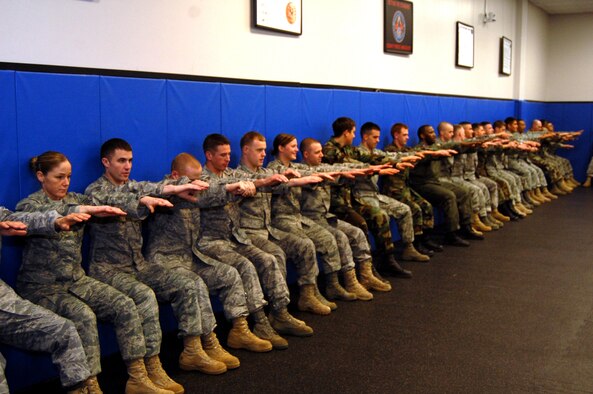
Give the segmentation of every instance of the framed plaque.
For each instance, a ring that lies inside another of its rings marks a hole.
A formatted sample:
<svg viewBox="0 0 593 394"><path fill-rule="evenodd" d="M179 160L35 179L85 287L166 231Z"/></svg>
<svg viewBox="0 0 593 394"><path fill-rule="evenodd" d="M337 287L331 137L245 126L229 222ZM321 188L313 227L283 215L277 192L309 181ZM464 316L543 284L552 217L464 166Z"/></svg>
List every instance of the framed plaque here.
<svg viewBox="0 0 593 394"><path fill-rule="evenodd" d="M302 35L302 0L253 0L252 5L252 9L253 23L255 27L296 35Z"/></svg>
<svg viewBox="0 0 593 394"><path fill-rule="evenodd" d="M413 4L411 1L397 0L384 0L384 52L404 54L411 54L413 51Z"/></svg>
<svg viewBox="0 0 593 394"><path fill-rule="evenodd" d="M499 70L500 74L505 75L511 75L512 57L512 41L504 36L500 40L500 55Z"/></svg>
<svg viewBox="0 0 593 394"><path fill-rule="evenodd" d="M474 68L474 27L457 21L456 48L456 65L460 67L470 68Z"/></svg>

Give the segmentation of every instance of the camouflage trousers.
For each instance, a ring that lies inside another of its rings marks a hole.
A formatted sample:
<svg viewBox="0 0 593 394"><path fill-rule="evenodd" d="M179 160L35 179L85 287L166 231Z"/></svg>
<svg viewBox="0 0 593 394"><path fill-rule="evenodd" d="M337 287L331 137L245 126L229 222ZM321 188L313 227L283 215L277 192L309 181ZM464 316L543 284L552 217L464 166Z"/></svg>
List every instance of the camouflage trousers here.
<svg viewBox="0 0 593 394"><path fill-rule="evenodd" d="M347 263L342 266L341 272L345 272L350 270L355 267L355 264L359 264L367 261L372 260L371 248L366 235L360 228L342 220L335 218L329 220L323 219L316 222L333 234L337 241L341 259Z"/></svg>
<svg viewBox="0 0 593 394"><path fill-rule="evenodd" d="M363 201L355 200L353 204L354 209L364 220L368 226L370 232L374 238L377 250L381 253L392 253L395 249L393 242L390 226L390 218L388 214L376 204L374 205L364 204ZM356 222L349 221L349 216L342 217L336 213L339 218L356 226Z"/></svg>
<svg viewBox="0 0 593 394"><path fill-rule="evenodd" d="M9 389L4 372L6 367L6 361L0 352L0 394L9 394Z"/></svg>
<svg viewBox="0 0 593 394"><path fill-rule="evenodd" d="M178 321L179 337L198 336L207 333L203 330L201 313L198 302L199 292L195 281L177 272L171 272L158 264L145 264L143 270L136 270L132 273L124 272L114 268L108 264L96 263L91 263L90 270L91 276L114 287L134 300L141 319L147 351L146 357L159 354L162 337L162 332L160 327L158 305L157 299L164 302L170 302L175 316Z"/></svg>
<svg viewBox="0 0 593 394"><path fill-rule="evenodd" d="M480 187L472 183L467 181L460 177L452 177L448 178L439 178L442 185L449 186L452 184L464 189L469 195L470 206L473 213L479 214L481 216L485 216L487 213L486 207L487 207L486 201L486 197L483 193Z"/></svg>
<svg viewBox="0 0 593 394"><path fill-rule="evenodd" d="M504 200L511 200L515 203L521 202L521 185L517 183L516 178L511 175L508 171L500 170L495 167L486 166L487 176L492 179L496 181L500 188L504 197Z"/></svg>
<svg viewBox="0 0 593 394"><path fill-rule="evenodd" d="M486 202L488 207L487 211L490 212L498 207L499 203L498 186L495 181L487 177L482 177L469 181L482 188L482 192L483 192L486 198Z"/></svg>
<svg viewBox="0 0 593 394"><path fill-rule="evenodd" d="M359 214L355 209L350 206L342 206L338 207L334 206L330 206L330 212L336 215L336 217L362 230L369 241L369 230L368 225L364 217Z"/></svg>
<svg viewBox="0 0 593 394"><path fill-rule="evenodd" d="M509 158L508 163L508 169L514 173L520 176L522 182L523 190L531 190L538 187L538 180L537 173L528 166L527 163L517 158Z"/></svg>
<svg viewBox="0 0 593 394"><path fill-rule="evenodd" d="M5 283L0 280L0 342L23 349L31 351L47 352L51 353L52 362L58 367L61 384L65 387L73 386L87 379L90 375L82 343L75 326L72 322L28 301L21 298ZM3 373L0 381L6 382Z"/></svg>
<svg viewBox="0 0 593 394"><path fill-rule="evenodd" d="M297 282L299 286L311 284L316 284L319 269L316 258L316 251L313 242L308 238L302 238L295 234L276 229L275 234L278 237L272 237L266 229L245 229L246 233L253 245L267 253L272 254L280 262L281 266L286 267L286 259L288 258L296 267L298 277ZM284 276L286 279L286 270Z"/></svg>
<svg viewBox="0 0 593 394"><path fill-rule="evenodd" d="M146 353L146 348L139 315L133 300L112 287L87 276L73 282L47 285L29 284L20 284L18 290L23 297L58 314L72 321L75 325L83 345L91 375L95 376L101 372L101 360L99 339L97 327L97 320L109 322L113 324L122 357L125 361L143 358Z"/></svg>
<svg viewBox="0 0 593 394"><path fill-rule="evenodd" d="M264 291L269 299L272 310L276 310L287 306L289 302L289 292L286 282L286 265L280 265L274 256L252 245L241 244L230 240L207 237L201 237L197 245L200 252L212 258L234 267L240 275L247 299L247 306L250 314L260 310L267 304L264 298Z"/></svg>
<svg viewBox="0 0 593 394"><path fill-rule="evenodd" d="M418 193L406 186L402 189L401 193L395 194L387 194L391 197L405 204L410 207L414 229L414 234L419 235L423 234L424 230L431 229L434 227L434 214L432 205Z"/></svg>
<svg viewBox="0 0 593 394"><path fill-rule="evenodd" d="M402 242L406 244L414 242L414 230L412 216L410 207L403 203L388 196L377 193L375 196L361 196L359 199L367 205L371 205L379 208L392 218L397 222Z"/></svg>
<svg viewBox="0 0 593 394"><path fill-rule="evenodd" d="M563 179L563 176L557 163L548 157L539 155L535 155L529 158L534 164L541 168L550 180L551 183L555 183Z"/></svg>
<svg viewBox="0 0 593 394"><path fill-rule="evenodd" d="M326 274L339 271L342 266L337 242L334 236L326 229L306 217L299 217L300 215L294 217L294 220L287 219L273 220L273 226L279 229L297 235L302 238L309 238L313 243L321 264L323 272Z"/></svg>
<svg viewBox="0 0 593 394"><path fill-rule="evenodd" d="M446 233L458 230L462 224L464 226L470 224L471 214L471 208L469 200L469 194L462 188L457 187L457 185L452 184L447 187L437 182L415 183L411 186L424 198L430 202L433 206L438 207L444 211L444 225Z"/></svg>
<svg viewBox="0 0 593 394"><path fill-rule="evenodd" d="M533 163L529 159L525 159L525 161L530 168L537 174L538 182L538 186L536 187L547 187L547 181L545 175L545 174L542 169Z"/></svg>

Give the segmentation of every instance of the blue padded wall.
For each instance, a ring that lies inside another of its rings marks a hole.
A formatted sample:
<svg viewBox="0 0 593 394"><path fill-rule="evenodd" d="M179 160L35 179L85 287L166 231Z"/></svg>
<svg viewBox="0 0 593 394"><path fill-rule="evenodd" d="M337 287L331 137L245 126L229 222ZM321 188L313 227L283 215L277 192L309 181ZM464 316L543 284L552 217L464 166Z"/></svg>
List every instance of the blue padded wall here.
<svg viewBox="0 0 593 394"><path fill-rule="evenodd" d="M100 144L108 138L119 137L129 140L135 150L133 179L159 180L169 171L172 158L179 152L186 151L204 160L201 146L205 135L215 132L224 134L231 140L233 152L231 166L235 167L240 156L239 139L247 130L258 130L267 137L270 151L274 136L281 132L295 134L299 140L311 136L325 143L332 135L331 123L339 116L353 117L359 128L365 121L372 121L380 125L383 131L380 147L390 142L389 129L394 122L405 122L410 128L410 145L417 142L416 129L423 124L430 124L436 127L439 121L492 121L514 115L524 118L529 125L533 117L551 119L559 130L586 129L575 150L561 152L573 162L577 176L581 180L593 148L593 103L540 103L380 92L204 82L5 71L0 71L0 133L3 143L0 149L0 163L3 169L0 203L12 209L19 199L37 189L38 185L26 166L30 157L46 150L59 150L68 155L73 165L72 191L81 191L102 173L99 155ZM3 347L8 363L7 374L11 389L15 390L56 375L47 356L34 355ZM22 240L4 239L0 277L13 285L20 262ZM117 351L112 327L101 325L102 348L105 354ZM165 330L172 330L176 326L170 307L166 305L160 318ZM354 143L361 142L358 135Z"/></svg>

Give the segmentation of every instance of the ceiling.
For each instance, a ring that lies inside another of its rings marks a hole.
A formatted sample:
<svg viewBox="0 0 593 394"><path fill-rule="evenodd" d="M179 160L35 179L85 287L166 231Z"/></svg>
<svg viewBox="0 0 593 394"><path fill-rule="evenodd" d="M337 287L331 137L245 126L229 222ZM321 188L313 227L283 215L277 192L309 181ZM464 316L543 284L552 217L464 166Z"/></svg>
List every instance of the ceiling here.
<svg viewBox="0 0 593 394"><path fill-rule="evenodd" d="M593 0L528 0L533 4L539 7L549 14L570 14L589 13L593 13Z"/></svg>

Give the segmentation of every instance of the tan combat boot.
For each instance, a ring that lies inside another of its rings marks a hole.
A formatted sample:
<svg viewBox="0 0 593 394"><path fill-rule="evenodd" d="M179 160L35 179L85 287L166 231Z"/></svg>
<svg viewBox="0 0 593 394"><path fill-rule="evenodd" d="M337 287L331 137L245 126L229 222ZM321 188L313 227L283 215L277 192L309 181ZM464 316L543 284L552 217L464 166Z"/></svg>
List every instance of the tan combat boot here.
<svg viewBox="0 0 593 394"><path fill-rule="evenodd" d="M587 188L591 187L591 183L592 177L588 176L584 183L581 185L586 188Z"/></svg>
<svg viewBox="0 0 593 394"><path fill-rule="evenodd" d="M87 388L88 393L91 394L103 394L103 393L100 387L96 376L92 376L87 379L84 383L84 384Z"/></svg>
<svg viewBox="0 0 593 394"><path fill-rule="evenodd" d="M272 344L267 340L261 339L252 333L249 329L247 321L245 317L240 317L233 319L233 326L229 333L227 340L227 345L234 349L243 349L255 352L267 352L272 350Z"/></svg>
<svg viewBox="0 0 593 394"><path fill-rule="evenodd" d="M556 195L566 195L568 192L564 190L560 187L560 182L555 182L557 183L553 183L551 188L550 191L552 193Z"/></svg>
<svg viewBox="0 0 593 394"><path fill-rule="evenodd" d="M330 307L322 304L315 296L315 290L316 284L308 284L300 286L300 294L297 306L300 311L309 312L319 315L329 315L331 311Z"/></svg>
<svg viewBox="0 0 593 394"><path fill-rule="evenodd" d="M203 348L206 353L209 357L213 359L221 362L225 364L228 369L237 369L240 365L240 360L236 357L227 352L220 344L215 333L211 332L212 333L206 334L201 336L201 340Z"/></svg>
<svg viewBox="0 0 593 394"><path fill-rule="evenodd" d="M188 336L183 339L184 343L184 349L180 355L179 360L179 364L181 369L188 371L195 370L207 374L215 375L224 373L228 370L225 364L209 357L202 347L200 337L198 336Z"/></svg>
<svg viewBox="0 0 593 394"><path fill-rule="evenodd" d="M373 294L366 290L358 281L355 270L351 269L343 273L344 275L345 289L349 292L354 293L357 297L359 299L363 301L369 301L373 299Z"/></svg>
<svg viewBox="0 0 593 394"><path fill-rule="evenodd" d="M145 365L146 369L149 379L153 382L156 387L174 392L176 394L184 394L184 388L179 384L170 378L164 370L161 363L158 355L153 356L145 358Z"/></svg>
<svg viewBox="0 0 593 394"><path fill-rule="evenodd" d="M568 179L571 184L575 187L577 187L581 185L581 183L577 181L574 177L575 176L572 176Z"/></svg>
<svg viewBox="0 0 593 394"><path fill-rule="evenodd" d="M378 291L385 292L391 291L392 287L390 283L382 281L376 277L373 272L372 265L372 261L367 261L360 263L359 267L360 279L360 284L368 290L374 290Z"/></svg>
<svg viewBox="0 0 593 394"><path fill-rule="evenodd" d="M543 188L542 186L542 193L543 193L545 197L550 198L548 199L552 200L558 199L558 196L552 193L547 187L548 186L544 186Z"/></svg>
<svg viewBox="0 0 593 394"><path fill-rule="evenodd" d="M331 311L335 311L338 307L336 303L328 300L321 293L317 285L315 285L314 289L315 297L324 305L329 307Z"/></svg>
<svg viewBox="0 0 593 394"><path fill-rule="evenodd" d="M72 389L67 391L67 394L87 394L89 393L88 388L87 384L86 386L87 381L85 381L76 386L76 388L72 388Z"/></svg>
<svg viewBox="0 0 593 394"><path fill-rule="evenodd" d="M313 335L313 329L305 324L307 323L295 318L289 314L287 308L282 308L277 310L273 310L268 317L270 323L274 330L281 334L301 337L305 337Z"/></svg>
<svg viewBox="0 0 593 394"><path fill-rule="evenodd" d="M532 205L536 207L541 205L542 203L542 201L538 200L535 196L533 192L533 190L529 190L525 192L527 199L528 202Z"/></svg>
<svg viewBox="0 0 593 394"><path fill-rule="evenodd" d="M401 259L403 260L423 262L427 262L431 259L428 255L422 254L418 252L412 243L408 243L404 248L401 255Z"/></svg>
<svg viewBox="0 0 593 394"><path fill-rule="evenodd" d="M521 203L517 203L514 205L517 210L519 210L519 212L524 214L527 215L532 214L533 212L532 210L526 207Z"/></svg>
<svg viewBox="0 0 593 394"><path fill-rule="evenodd" d="M488 232L493 231L491 227L484 224L480 219L478 214L476 213L472 213L471 216L471 225L473 229L479 232Z"/></svg>
<svg viewBox="0 0 593 394"><path fill-rule="evenodd" d="M271 343L274 349L279 350L284 350L288 348L288 341L277 333L272 327L268 319L263 310L261 310L255 313L263 315L256 317L256 322L253 329L253 333L258 337Z"/></svg>
<svg viewBox="0 0 593 394"><path fill-rule="evenodd" d="M573 190L573 188L569 185L568 185L564 179L561 179L557 184L558 187L562 190L567 193L571 193Z"/></svg>
<svg viewBox="0 0 593 394"><path fill-rule="evenodd" d="M535 189L535 195L539 197L538 198L544 202L551 202L552 200L552 199L545 195L542 189L544 188L540 187Z"/></svg>
<svg viewBox="0 0 593 394"><path fill-rule="evenodd" d="M326 294L328 299L332 300L353 301L357 299L356 295L347 291L343 288L339 282L338 272L333 272L326 275Z"/></svg>
<svg viewBox="0 0 593 394"><path fill-rule="evenodd" d="M175 394L173 391L159 388L149 379L145 364L143 359L137 359L126 362L127 366L127 370L129 377L126 384L125 394Z"/></svg>
<svg viewBox="0 0 593 394"><path fill-rule="evenodd" d="M511 218L503 214L497 209L493 209L492 212L492 216L497 220L501 222L509 222Z"/></svg>

